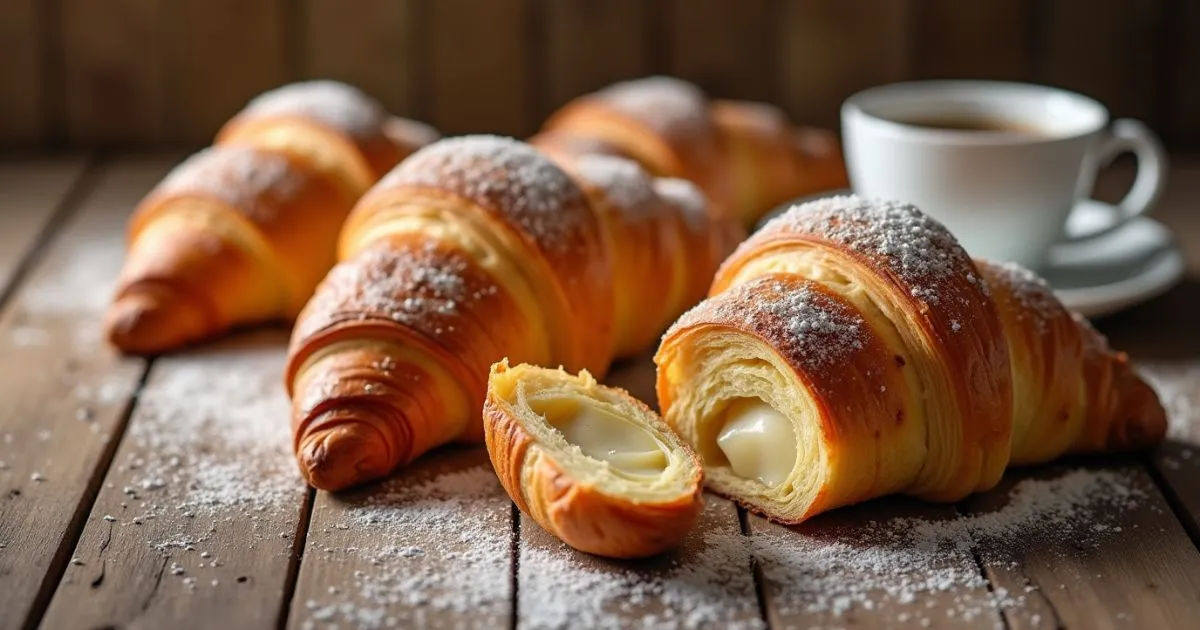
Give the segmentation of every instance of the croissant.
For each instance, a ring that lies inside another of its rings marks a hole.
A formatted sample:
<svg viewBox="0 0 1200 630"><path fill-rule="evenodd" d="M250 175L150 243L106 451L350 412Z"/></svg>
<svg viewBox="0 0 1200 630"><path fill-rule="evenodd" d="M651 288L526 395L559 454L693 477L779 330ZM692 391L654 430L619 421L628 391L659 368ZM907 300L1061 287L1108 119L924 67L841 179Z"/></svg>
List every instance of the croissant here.
<svg viewBox="0 0 1200 630"><path fill-rule="evenodd" d="M796 196L848 185L841 153L831 133L811 128L794 129L781 111L767 104L738 101L710 101L697 86L675 78L651 77L615 84L570 102L550 117L533 141L557 158L587 152L618 153L638 161L654 175L687 179L697 184L711 200L713 207L748 227L777 205Z"/></svg>
<svg viewBox="0 0 1200 630"><path fill-rule="evenodd" d="M295 317L335 259L337 230L357 199L381 172L437 135L423 124L385 116L377 103L351 87L331 82L314 82L286 86L260 96L221 130L216 144L177 166L140 204L129 223L129 251L105 325L110 342L128 353L158 353L207 338L239 325Z"/></svg>
<svg viewBox="0 0 1200 630"><path fill-rule="evenodd" d="M727 238L709 234L718 225L695 186L680 180L654 181L633 162L595 155L579 161L570 176L529 144L491 136L469 136L437 142L409 157L361 199L343 227L339 247L341 262L330 272L300 316L291 341L286 378L293 401L294 447L303 476L316 488L336 490L382 476L436 446L452 441L479 442L484 437L480 416L491 364L506 357L515 363L557 365L603 375L614 356L645 347L696 295L724 256ZM639 255L640 269L619 261L626 255Z"/></svg>
<svg viewBox="0 0 1200 630"><path fill-rule="evenodd" d="M498 476L516 505L545 529L580 551L617 558L634 558L655 555L677 545L693 526L702 508L702 470L693 452L677 438L654 412L621 389L600 386L586 370L575 377L563 371L523 365L512 367L505 360L492 367L483 414L487 447Z"/></svg>
<svg viewBox="0 0 1200 630"><path fill-rule="evenodd" d="M910 205L839 197L794 207L743 244L720 268L708 299L687 313L667 332L656 355L658 399L666 420L702 458L710 487L771 518L792 524L829 509L892 493L903 493L934 501L954 501L995 486L1007 465L1042 462L1069 452L1121 451L1147 448L1164 438L1165 412L1150 387L1134 373L1125 355L1111 351L1102 337L1081 319L1072 316L1031 272L1013 266L971 260L945 228Z"/></svg>

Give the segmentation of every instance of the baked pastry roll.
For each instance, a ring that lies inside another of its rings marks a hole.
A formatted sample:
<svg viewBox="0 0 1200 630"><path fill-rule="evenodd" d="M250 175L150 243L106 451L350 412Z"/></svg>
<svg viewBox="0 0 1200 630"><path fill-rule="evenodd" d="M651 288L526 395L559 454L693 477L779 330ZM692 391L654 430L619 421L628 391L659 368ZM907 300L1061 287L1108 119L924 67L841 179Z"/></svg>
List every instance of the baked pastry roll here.
<svg viewBox="0 0 1200 630"><path fill-rule="evenodd" d="M580 551L616 558L638 558L657 554L676 546L693 526L702 508L702 470L695 456L647 406L618 389L599 385L586 370L575 377L563 371L524 365L511 366L503 360L492 367L484 411L486 446L501 482L517 506L548 531Z"/></svg>
<svg viewBox="0 0 1200 630"><path fill-rule="evenodd" d="M840 196L794 207L744 243L716 274L710 298L681 318L666 334L655 359L659 367L657 390L665 420L702 456L711 488L779 521L793 523L832 508L895 492L938 501L954 501L996 485L1007 464L1045 461L1064 453L1139 449L1158 443L1166 433L1165 412L1151 390L1130 368L1125 355L1112 352L1095 331L1061 307L1046 287L1023 269L971 260L944 227L910 205Z"/></svg>

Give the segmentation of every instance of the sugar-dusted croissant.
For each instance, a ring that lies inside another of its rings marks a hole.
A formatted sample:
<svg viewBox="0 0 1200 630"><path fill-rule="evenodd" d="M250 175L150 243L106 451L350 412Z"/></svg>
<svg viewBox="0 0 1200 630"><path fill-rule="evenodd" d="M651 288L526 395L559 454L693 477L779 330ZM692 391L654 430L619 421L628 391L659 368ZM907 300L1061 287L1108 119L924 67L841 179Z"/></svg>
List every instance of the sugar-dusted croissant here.
<svg viewBox="0 0 1200 630"><path fill-rule="evenodd" d="M702 508L702 470L695 456L651 409L622 390L599 385L586 370L575 377L565 372L526 365L511 366L504 360L492 367L483 414L487 448L499 479L516 505L544 528L578 550L610 557L633 558L655 555L677 545L693 526Z"/></svg>
<svg viewBox="0 0 1200 630"><path fill-rule="evenodd" d="M717 267L715 222L701 195L689 182L652 180L635 163L598 155L579 162L572 172L583 186L529 144L491 136L469 136L436 142L404 161L362 199L342 228L339 264L327 277L301 315L293 334L286 379L293 398L294 445L301 471L314 487L336 490L384 475L437 445L456 440L478 442L483 436L480 416L490 365L501 359L604 373L615 355L652 342ZM638 270L616 261L636 250L644 266Z"/></svg>
<svg viewBox="0 0 1200 630"><path fill-rule="evenodd" d="M946 228L909 205L840 197L794 207L743 244L717 273L710 298L682 317L667 333L657 354L659 403L667 421L703 458L710 487L772 518L792 524L827 510L891 493L905 493L931 500L952 501L996 485L1007 465L1045 461L1068 452L1119 451L1149 447L1164 438L1165 412L1152 391L1085 321L1075 319L1031 273L1011 266L971 261Z"/></svg>
<svg viewBox="0 0 1200 630"><path fill-rule="evenodd" d="M688 179L699 185L717 208L749 227L774 206L798 195L846 186L845 170L837 144L830 133L810 128L794 129L780 110L766 104L737 101L709 101L697 86L675 78L651 77L615 84L570 102L550 117L533 141L556 157L588 151L617 152L638 161L655 175ZM581 140L569 145L571 137Z"/></svg>
<svg viewBox="0 0 1200 630"><path fill-rule="evenodd" d="M381 173L423 144L436 140L437 134L423 124L385 115L375 101L349 86L326 81L289 85L258 97L219 133L218 144L180 164L144 199L131 220L129 253L105 325L110 342L128 353L159 353L215 335L237 325L294 318L335 260L337 230L359 196Z"/></svg>

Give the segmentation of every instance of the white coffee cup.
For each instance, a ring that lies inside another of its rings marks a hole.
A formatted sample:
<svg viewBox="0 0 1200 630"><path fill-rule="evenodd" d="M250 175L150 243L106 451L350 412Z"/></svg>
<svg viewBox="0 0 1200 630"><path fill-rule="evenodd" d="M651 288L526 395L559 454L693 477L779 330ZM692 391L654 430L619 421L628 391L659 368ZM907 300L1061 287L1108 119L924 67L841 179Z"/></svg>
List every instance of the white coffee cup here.
<svg viewBox="0 0 1200 630"><path fill-rule="evenodd" d="M1052 87L993 81L921 81L880 86L859 92L845 101L841 113L847 166L854 191L863 196L908 201L946 224L971 255L1015 262L1038 268L1052 245L1063 241L1095 238L1146 212L1159 197L1165 182L1167 159L1159 139L1142 123L1128 118L1110 122L1106 107L1089 97ZM1093 229L1068 235L1065 227L1074 208L1090 194L1097 172L1117 155L1131 151L1138 159L1137 179L1108 222ZM978 123L987 130L952 128L955 122Z"/></svg>

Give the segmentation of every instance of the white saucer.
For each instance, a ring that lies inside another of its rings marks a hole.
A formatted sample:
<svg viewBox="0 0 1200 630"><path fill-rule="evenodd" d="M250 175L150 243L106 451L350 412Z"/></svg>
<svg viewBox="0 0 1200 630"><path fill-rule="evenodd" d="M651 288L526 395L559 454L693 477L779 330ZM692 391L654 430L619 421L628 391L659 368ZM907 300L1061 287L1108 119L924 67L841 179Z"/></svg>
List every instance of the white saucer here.
<svg viewBox="0 0 1200 630"><path fill-rule="evenodd" d="M1039 272L1052 286L1055 293L1067 307L1087 317L1103 316L1149 300L1165 292L1177 283L1186 272L1186 263L1169 230L1162 224L1150 218L1142 217L1133 220L1115 231L1093 239L1054 246L1049 253L1047 263ZM1081 234L1106 225L1116 213L1116 208L1110 204L1092 200L1081 201L1066 230L1068 234ZM842 190L804 197L782 205L769 213L759 225L795 204L849 192Z"/></svg>

